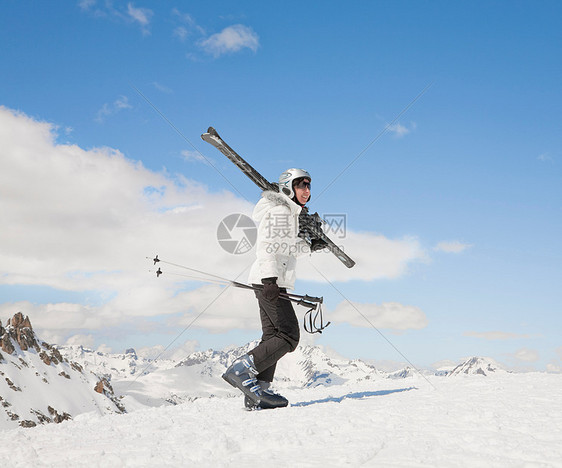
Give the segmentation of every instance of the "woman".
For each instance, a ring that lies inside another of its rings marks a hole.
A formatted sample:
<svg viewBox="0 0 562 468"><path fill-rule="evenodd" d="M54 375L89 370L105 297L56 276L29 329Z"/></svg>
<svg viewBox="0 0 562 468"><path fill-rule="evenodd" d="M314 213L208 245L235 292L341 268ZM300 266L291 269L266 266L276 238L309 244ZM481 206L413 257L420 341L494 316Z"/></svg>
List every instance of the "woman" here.
<svg viewBox="0 0 562 468"><path fill-rule="evenodd" d="M296 277L296 256L311 252L309 244L299 236L299 215L302 209L310 199L311 181L310 174L305 170L292 168L282 173L279 179L279 192L265 191L253 211L253 219L259 223L256 247L257 258L250 272L249 281L260 288L256 293L259 305L263 335L260 344L229 367L223 376L226 381L243 392L245 396L245 407L250 408L272 408L288 406L287 399L270 391L269 387L274 377L277 362L287 353L296 350L300 337L299 324L291 302L278 296L279 294L293 288Z"/></svg>

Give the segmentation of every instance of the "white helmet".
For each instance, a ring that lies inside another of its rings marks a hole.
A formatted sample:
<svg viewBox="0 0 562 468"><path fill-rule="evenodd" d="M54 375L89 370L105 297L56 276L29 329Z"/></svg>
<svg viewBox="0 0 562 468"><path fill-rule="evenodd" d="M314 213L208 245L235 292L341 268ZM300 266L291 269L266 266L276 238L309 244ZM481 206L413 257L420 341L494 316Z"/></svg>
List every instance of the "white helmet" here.
<svg viewBox="0 0 562 468"><path fill-rule="evenodd" d="M305 178L311 180L311 176L307 171L303 169L291 168L282 173L279 178L279 190L290 198L293 198L295 195L293 188L293 183L296 179Z"/></svg>

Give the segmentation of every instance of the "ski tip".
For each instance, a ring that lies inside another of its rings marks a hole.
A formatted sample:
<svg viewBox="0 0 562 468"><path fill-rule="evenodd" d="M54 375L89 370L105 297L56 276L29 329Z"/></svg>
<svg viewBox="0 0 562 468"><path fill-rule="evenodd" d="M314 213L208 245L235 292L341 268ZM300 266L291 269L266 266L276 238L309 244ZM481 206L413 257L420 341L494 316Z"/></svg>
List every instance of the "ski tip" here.
<svg viewBox="0 0 562 468"><path fill-rule="evenodd" d="M213 137L218 138L216 137L220 138L216 130L212 127L208 127L208 128L207 132L202 134L201 137L203 140L208 141L208 139Z"/></svg>

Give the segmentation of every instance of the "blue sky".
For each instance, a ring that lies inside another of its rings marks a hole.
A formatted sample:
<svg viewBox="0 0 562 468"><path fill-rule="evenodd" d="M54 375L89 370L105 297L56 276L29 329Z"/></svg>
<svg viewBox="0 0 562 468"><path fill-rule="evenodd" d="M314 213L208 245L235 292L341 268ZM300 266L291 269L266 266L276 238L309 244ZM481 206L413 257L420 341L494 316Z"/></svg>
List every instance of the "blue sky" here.
<svg viewBox="0 0 562 468"><path fill-rule="evenodd" d="M146 257L158 253L172 262L207 268L222 276L235 277L252 261L252 255L226 255L216 241L216 228L224 216L237 212L249 214L260 193L229 161L199 138L210 124L270 181L290 166L304 167L313 175L312 212L346 215L348 233L342 244L359 265L348 271L328 254L304 260L297 291L326 297L326 314L338 319L316 342L344 356L386 361L404 360L348 304L353 302L407 358L419 366L476 355L488 355L512 367L556 371L562 368L561 312L562 208L562 90L562 33L558 25L562 7L558 2L282 2L117 2L88 0L72 2L3 2L0 8L1 206L0 320L22 309L46 339L109 349L167 347L180 353L195 349L239 344L258 337L254 298L237 294L207 312L178 336L221 290L172 278L153 279ZM314 266L327 275L330 283L314 272Z"/></svg>

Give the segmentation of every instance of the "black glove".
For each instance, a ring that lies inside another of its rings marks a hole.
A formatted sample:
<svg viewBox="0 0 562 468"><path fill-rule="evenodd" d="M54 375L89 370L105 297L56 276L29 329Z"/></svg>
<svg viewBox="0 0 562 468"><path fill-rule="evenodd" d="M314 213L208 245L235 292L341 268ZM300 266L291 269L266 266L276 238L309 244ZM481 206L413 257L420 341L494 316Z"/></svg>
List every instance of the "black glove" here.
<svg viewBox="0 0 562 468"><path fill-rule="evenodd" d="M311 251L314 252L315 252L322 249L328 245L328 243L321 239L312 239L311 246Z"/></svg>
<svg viewBox="0 0 562 468"><path fill-rule="evenodd" d="M261 280L263 285L264 285L263 290L263 295L265 299L271 302L277 301L280 291L278 286L276 282L277 278L275 276L270 278L264 278Z"/></svg>

